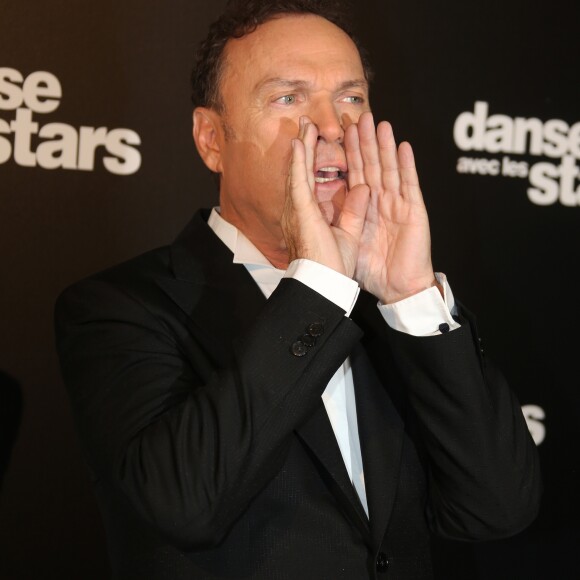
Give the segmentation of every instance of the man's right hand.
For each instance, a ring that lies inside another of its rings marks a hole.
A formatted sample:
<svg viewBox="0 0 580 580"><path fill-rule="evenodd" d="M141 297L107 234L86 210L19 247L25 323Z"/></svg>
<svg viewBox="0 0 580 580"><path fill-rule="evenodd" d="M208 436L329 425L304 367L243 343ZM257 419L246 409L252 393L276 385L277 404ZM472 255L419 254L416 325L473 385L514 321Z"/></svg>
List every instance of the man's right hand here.
<svg viewBox="0 0 580 580"><path fill-rule="evenodd" d="M352 278L357 264L360 241L370 196L370 188L365 184L358 184L345 195L343 205L335 223L328 223L320 208L315 194L314 163L318 132L316 126L306 117L301 117L299 137L292 141L292 155L288 178L286 202L281 221L282 228L289 254L288 262L302 257L320 263Z"/></svg>

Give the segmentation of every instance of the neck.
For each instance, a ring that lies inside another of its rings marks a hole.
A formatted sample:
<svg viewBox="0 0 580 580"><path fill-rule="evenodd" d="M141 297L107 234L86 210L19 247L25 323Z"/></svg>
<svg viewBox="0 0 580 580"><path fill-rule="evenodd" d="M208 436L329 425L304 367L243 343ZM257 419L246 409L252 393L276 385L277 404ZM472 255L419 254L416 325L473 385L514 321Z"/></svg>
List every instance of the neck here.
<svg viewBox="0 0 580 580"><path fill-rule="evenodd" d="M286 270L288 267L288 253L286 249L282 250L278 252L272 251L261 247L252 240L250 240L262 253L275 268L280 269Z"/></svg>
<svg viewBox="0 0 580 580"><path fill-rule="evenodd" d="M231 211L226 207L222 206L220 210L220 216L226 221L237 228L264 256L276 269L287 269L289 261L289 254L279 225L275 228L275 232L268 230L261 221L256 220L254 223L250 223L236 212Z"/></svg>

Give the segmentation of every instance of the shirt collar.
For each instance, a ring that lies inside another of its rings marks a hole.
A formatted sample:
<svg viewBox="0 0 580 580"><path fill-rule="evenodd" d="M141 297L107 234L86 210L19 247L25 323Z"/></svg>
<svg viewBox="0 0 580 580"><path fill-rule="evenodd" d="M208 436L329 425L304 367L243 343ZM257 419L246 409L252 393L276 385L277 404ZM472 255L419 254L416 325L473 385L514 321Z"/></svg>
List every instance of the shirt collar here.
<svg viewBox="0 0 580 580"><path fill-rule="evenodd" d="M267 259L246 236L233 225L226 221L219 213L219 207L214 207L208 220L208 225L233 254L233 263L256 267L276 269Z"/></svg>

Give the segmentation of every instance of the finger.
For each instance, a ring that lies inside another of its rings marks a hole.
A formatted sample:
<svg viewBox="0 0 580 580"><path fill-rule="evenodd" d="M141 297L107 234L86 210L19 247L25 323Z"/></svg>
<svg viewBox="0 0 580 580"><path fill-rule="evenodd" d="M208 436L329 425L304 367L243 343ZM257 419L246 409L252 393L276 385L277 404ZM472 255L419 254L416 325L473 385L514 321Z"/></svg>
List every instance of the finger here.
<svg viewBox="0 0 580 580"><path fill-rule="evenodd" d="M308 180L308 173L306 163L306 152L304 143L299 139L292 139L292 154L289 173L289 194L292 200L292 205L296 211L303 211L311 205L313 200L313 193Z"/></svg>
<svg viewBox="0 0 580 580"><path fill-rule="evenodd" d="M358 130L361 155L363 160L365 181L370 187L372 192L376 192L382 190L382 181L381 160L375 127L373 117L370 112L365 112L360 117L358 123Z"/></svg>
<svg viewBox="0 0 580 580"><path fill-rule="evenodd" d="M407 142L400 143L398 151L399 170L401 181L401 192L404 198L413 203L423 202L422 194L420 188L418 175L416 169L414 156L411 145Z"/></svg>
<svg viewBox="0 0 580 580"><path fill-rule="evenodd" d="M299 121L299 133L298 138L302 140L303 138L304 130L304 126L306 121L306 117L304 116L300 116Z"/></svg>
<svg viewBox="0 0 580 580"><path fill-rule="evenodd" d="M308 117L304 116L300 118L302 123L302 134L301 139L305 148L305 163L308 174L308 182L312 193L314 193L315 183L314 172L315 156L315 152L318 135L318 130Z"/></svg>
<svg viewBox="0 0 580 580"><path fill-rule="evenodd" d="M357 185L365 183L364 170L364 165L360 149L360 143L357 125L353 123L346 128L345 135L345 149L348 171L348 181L349 189L353 188Z"/></svg>
<svg viewBox="0 0 580 580"><path fill-rule="evenodd" d="M359 241L364 227L366 214L370 199L370 189L368 185L364 184L358 184L351 189L347 194L338 220L336 226L354 237L355 240Z"/></svg>
<svg viewBox="0 0 580 580"><path fill-rule="evenodd" d="M381 181L385 191L395 194L399 194L401 184L399 172L399 159L397 153L397 148L391 124L383 120L377 128L377 138L379 146L382 171Z"/></svg>

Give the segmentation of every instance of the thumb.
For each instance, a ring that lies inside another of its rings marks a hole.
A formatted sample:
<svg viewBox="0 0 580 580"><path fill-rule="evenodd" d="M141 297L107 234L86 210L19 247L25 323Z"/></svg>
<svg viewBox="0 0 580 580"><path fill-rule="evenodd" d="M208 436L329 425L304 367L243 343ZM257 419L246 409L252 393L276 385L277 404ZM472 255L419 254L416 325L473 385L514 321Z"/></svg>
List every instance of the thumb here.
<svg viewBox="0 0 580 580"><path fill-rule="evenodd" d="M336 226L343 231L351 236L356 240L360 240L364 226L370 198L370 189L368 185L364 184L358 184L351 189L346 196L344 204L338 220Z"/></svg>

